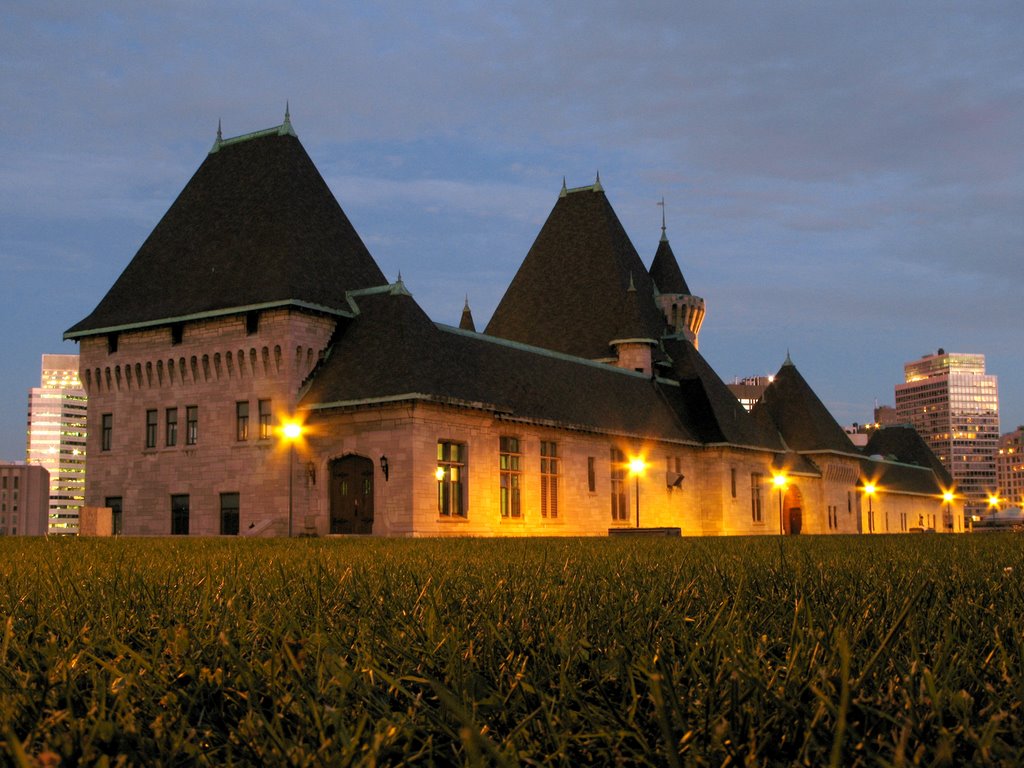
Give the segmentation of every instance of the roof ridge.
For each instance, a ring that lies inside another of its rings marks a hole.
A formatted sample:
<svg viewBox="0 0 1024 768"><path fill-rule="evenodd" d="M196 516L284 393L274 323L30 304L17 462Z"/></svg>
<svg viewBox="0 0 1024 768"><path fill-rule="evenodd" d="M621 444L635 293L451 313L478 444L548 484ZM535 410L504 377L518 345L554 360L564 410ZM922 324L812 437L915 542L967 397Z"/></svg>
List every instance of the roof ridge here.
<svg viewBox="0 0 1024 768"><path fill-rule="evenodd" d="M288 135L298 138L291 123L289 108L286 104L285 120L280 125L227 138L222 138L221 124L219 119L218 123L217 136L213 146L209 152L210 155L217 152L223 147L241 143L258 138L275 135L280 136Z"/></svg>

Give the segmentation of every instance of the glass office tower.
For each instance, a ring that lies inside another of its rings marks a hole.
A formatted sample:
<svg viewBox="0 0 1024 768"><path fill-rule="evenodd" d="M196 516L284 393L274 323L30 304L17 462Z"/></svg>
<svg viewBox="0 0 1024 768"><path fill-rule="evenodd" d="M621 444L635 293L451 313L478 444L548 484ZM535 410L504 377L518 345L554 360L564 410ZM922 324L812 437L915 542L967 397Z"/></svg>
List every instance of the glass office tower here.
<svg viewBox="0 0 1024 768"><path fill-rule="evenodd" d="M979 516L987 514L989 497L997 492L996 459L999 429L997 376L985 374L985 357L980 354L947 353L940 348L936 354L905 364L905 383L895 386L896 411L900 422L912 424L954 478L957 493L965 498L965 514Z"/></svg>
<svg viewBox="0 0 1024 768"><path fill-rule="evenodd" d="M27 444L27 462L45 467L50 472L50 495L48 529L49 534L77 534L80 508L84 502L87 398L79 377L79 355L44 354L42 358L41 386L30 389L29 400Z"/></svg>

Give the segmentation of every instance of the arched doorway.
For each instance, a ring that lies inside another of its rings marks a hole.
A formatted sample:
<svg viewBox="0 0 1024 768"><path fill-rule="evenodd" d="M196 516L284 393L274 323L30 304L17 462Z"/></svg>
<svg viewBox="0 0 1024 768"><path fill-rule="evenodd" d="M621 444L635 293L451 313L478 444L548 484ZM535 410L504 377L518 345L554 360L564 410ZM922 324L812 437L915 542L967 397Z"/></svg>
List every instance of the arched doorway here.
<svg viewBox="0 0 1024 768"><path fill-rule="evenodd" d="M800 490L797 486L793 485L788 487L784 498L783 509L783 516L785 531L787 534L794 535L800 534L802 529L802 494Z"/></svg>
<svg viewBox="0 0 1024 768"><path fill-rule="evenodd" d="M330 487L330 524L329 533L334 534L371 534L374 515L373 502L373 488L374 466L371 460L359 456L349 455L339 459L332 460L329 465Z"/></svg>

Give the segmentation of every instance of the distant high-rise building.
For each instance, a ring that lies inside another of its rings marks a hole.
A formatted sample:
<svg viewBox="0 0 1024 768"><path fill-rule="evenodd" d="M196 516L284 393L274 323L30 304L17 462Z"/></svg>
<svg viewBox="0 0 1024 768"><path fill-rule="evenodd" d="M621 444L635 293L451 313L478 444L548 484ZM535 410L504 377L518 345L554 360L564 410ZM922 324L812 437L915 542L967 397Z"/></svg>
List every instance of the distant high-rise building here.
<svg viewBox="0 0 1024 768"><path fill-rule="evenodd" d="M727 385L729 389L746 410L750 411L756 403L760 400L768 386L773 382L774 377L770 375L735 378L731 383Z"/></svg>
<svg viewBox="0 0 1024 768"><path fill-rule="evenodd" d="M1018 426L1017 430L1002 435L999 440L996 458L996 464L999 505L1004 508L1009 507L1024 507L1024 426Z"/></svg>
<svg viewBox="0 0 1024 768"><path fill-rule="evenodd" d="M28 416L27 463L43 466L49 471L49 509L48 532L52 534L77 534L79 510L84 501L87 397L79 377L79 355L43 354L42 359L41 385L30 390Z"/></svg>
<svg viewBox="0 0 1024 768"><path fill-rule="evenodd" d="M985 359L983 354L947 353L940 348L937 353L905 364L905 383L895 385L896 412L899 422L911 424L925 440L955 480L958 494L965 498L965 514L982 515L988 510L988 498L997 490L996 458L999 429L997 376L985 374Z"/></svg>
<svg viewBox="0 0 1024 768"><path fill-rule="evenodd" d="M22 463L0 463L0 536L37 536L46 534L49 485L49 475L45 468Z"/></svg>

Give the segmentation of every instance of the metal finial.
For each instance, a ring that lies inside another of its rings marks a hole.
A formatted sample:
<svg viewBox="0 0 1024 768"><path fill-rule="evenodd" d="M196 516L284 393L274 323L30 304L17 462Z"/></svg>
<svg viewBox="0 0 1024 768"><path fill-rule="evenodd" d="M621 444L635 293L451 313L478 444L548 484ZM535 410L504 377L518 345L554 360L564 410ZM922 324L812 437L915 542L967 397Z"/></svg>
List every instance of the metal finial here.
<svg viewBox="0 0 1024 768"><path fill-rule="evenodd" d="M563 175L563 181L559 196L560 197L565 197L567 194L567 190L566 179Z"/></svg>
<svg viewBox="0 0 1024 768"><path fill-rule="evenodd" d="M222 120L218 119L218 124L216 136L215 141L213 145L210 150L210 154L214 153L219 151L222 141L222 136L221 121Z"/></svg>
<svg viewBox="0 0 1024 768"><path fill-rule="evenodd" d="M630 271L630 279L629 283L628 292L636 292L636 290L632 271Z"/></svg>
<svg viewBox="0 0 1024 768"><path fill-rule="evenodd" d="M286 108L284 120L286 123L291 121L290 120L290 105L288 100L286 100Z"/></svg>
<svg viewBox="0 0 1024 768"><path fill-rule="evenodd" d="M599 169L596 174L596 178L595 183L593 187L594 191L603 191L603 188L601 184Z"/></svg>
<svg viewBox="0 0 1024 768"><path fill-rule="evenodd" d="M468 292L465 296L465 300L464 307L465 311L470 309L468 301Z"/></svg>

